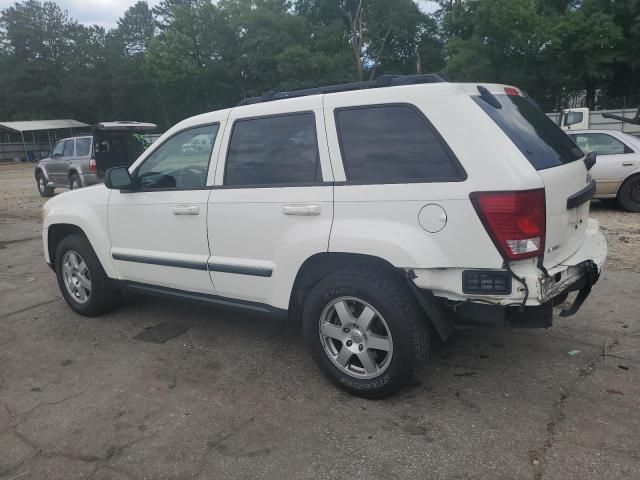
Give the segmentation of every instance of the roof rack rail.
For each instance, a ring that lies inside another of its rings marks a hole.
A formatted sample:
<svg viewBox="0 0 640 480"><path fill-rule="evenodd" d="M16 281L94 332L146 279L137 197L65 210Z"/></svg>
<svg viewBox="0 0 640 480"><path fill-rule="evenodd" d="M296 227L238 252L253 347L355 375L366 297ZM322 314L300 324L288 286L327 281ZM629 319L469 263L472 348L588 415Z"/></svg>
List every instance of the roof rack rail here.
<svg viewBox="0 0 640 480"><path fill-rule="evenodd" d="M245 98L238 103L237 106L249 105L254 104L278 100L321 94L386 87L395 86L445 82L447 81L441 74L420 74L416 75L381 75L374 80L310 88L301 90L284 92L278 92L272 91L264 92L262 96Z"/></svg>

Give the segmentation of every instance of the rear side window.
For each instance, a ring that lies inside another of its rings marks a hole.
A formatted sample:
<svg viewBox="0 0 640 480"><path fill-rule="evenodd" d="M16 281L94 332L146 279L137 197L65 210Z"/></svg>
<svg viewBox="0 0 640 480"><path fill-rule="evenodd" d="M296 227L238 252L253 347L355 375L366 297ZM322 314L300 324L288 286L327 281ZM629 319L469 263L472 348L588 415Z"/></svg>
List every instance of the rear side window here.
<svg viewBox="0 0 640 480"><path fill-rule="evenodd" d="M424 116L411 105L377 105L340 109L336 111L336 121L345 171L347 180L362 183L393 183L410 182L459 181L464 179L465 175L452 153Z"/></svg>
<svg viewBox="0 0 640 480"><path fill-rule="evenodd" d="M319 164L319 157L314 113L304 113L239 120L235 122L229 145L226 163L224 185L258 185L314 183L322 180Z"/></svg>
<svg viewBox="0 0 640 480"><path fill-rule="evenodd" d="M501 104L501 108L494 107L480 97L473 97L474 101L492 118L524 155L536 170L541 170L558 166L575 161L583 157L583 153L568 135L539 109L532 100L522 96L501 95L494 95Z"/></svg>
<svg viewBox="0 0 640 480"><path fill-rule="evenodd" d="M570 135L581 149L585 152L590 152L595 151L599 156L603 155L620 154L632 153L634 151L617 139L610 135L601 133L577 133Z"/></svg>
<svg viewBox="0 0 640 480"><path fill-rule="evenodd" d="M80 138L76 140L76 152L77 156L85 156L89 155L91 143L91 139L89 138Z"/></svg>
<svg viewBox="0 0 640 480"><path fill-rule="evenodd" d="M67 140L65 144L63 156L67 157L69 156L73 156L74 142L74 140Z"/></svg>

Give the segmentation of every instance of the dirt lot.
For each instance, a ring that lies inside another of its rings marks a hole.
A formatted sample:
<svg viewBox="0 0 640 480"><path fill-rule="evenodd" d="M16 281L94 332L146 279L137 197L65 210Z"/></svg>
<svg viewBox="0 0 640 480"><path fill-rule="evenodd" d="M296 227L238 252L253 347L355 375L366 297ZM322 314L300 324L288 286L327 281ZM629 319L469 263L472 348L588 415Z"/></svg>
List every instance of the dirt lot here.
<svg viewBox="0 0 640 480"><path fill-rule="evenodd" d="M53 479L147 479L300 478L567 479L640 478L640 374L640 316L635 303L640 296L640 215L623 213L594 201L593 214L607 231L611 252L605 273L582 310L576 316L557 320L549 330L459 332L450 342L434 351L430 362L410 388L391 399L374 402L348 397L328 384L305 354L299 329L289 324L172 301L133 296L122 308L101 318L89 319L74 315L59 295L53 274L42 261L38 210L44 201L37 194L31 166L0 164L0 480ZM164 343L151 343L138 335L158 323L185 333Z"/></svg>

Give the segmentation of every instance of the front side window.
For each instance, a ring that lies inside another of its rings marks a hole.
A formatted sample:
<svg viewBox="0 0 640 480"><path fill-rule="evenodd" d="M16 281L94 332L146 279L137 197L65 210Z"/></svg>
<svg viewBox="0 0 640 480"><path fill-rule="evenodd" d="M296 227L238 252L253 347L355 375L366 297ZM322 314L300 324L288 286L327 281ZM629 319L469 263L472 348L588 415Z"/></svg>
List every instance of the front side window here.
<svg viewBox="0 0 640 480"><path fill-rule="evenodd" d="M52 153L52 157L58 156L62 156L63 155L66 141L61 141L56 144L56 145Z"/></svg>
<svg viewBox="0 0 640 480"><path fill-rule="evenodd" d="M161 145L151 154L137 170L137 178L142 189L193 189L205 187L209 163L219 126L215 124L190 129L179 133L172 137Z"/></svg>
<svg viewBox="0 0 640 480"><path fill-rule="evenodd" d="M605 155L631 153L633 151L619 140L610 135L601 133L577 133L575 134L571 134L571 136L580 148L586 153L594 151L599 155Z"/></svg>
<svg viewBox="0 0 640 480"><path fill-rule="evenodd" d="M256 185L314 183L323 181L320 170L314 114L309 112L241 120L235 122L229 143L224 180L224 185Z"/></svg>
<svg viewBox="0 0 640 480"><path fill-rule="evenodd" d="M64 157L68 157L73 156L74 142L74 140L67 140L65 144L63 155Z"/></svg>
<svg viewBox="0 0 640 480"><path fill-rule="evenodd" d="M341 109L336 112L336 120L347 181L381 183L451 181L459 181L465 178L452 153L423 115L410 105L382 105Z"/></svg>
<svg viewBox="0 0 640 480"><path fill-rule="evenodd" d="M77 156L85 156L89 155L90 150L91 146L91 138L86 137L84 138L80 138L76 140L76 150Z"/></svg>

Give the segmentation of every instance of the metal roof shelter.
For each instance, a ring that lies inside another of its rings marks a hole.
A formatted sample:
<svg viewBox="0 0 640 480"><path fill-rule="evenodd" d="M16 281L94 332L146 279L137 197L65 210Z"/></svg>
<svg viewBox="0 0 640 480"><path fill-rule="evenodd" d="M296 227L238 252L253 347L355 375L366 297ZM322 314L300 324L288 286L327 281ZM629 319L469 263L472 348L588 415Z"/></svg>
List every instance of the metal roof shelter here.
<svg viewBox="0 0 640 480"><path fill-rule="evenodd" d="M57 119L55 120L19 121L5 122L0 122L0 161L14 159L16 154L24 154L25 160L34 160L43 154L51 150L58 137L59 130L69 130L69 137L74 135L74 129L79 129L83 130L91 127L88 124L71 119ZM25 139L25 133L30 133L31 141ZM16 150L16 147L21 145L21 150ZM4 136L7 142L1 141ZM43 133L43 132L46 132L46 140Z"/></svg>

